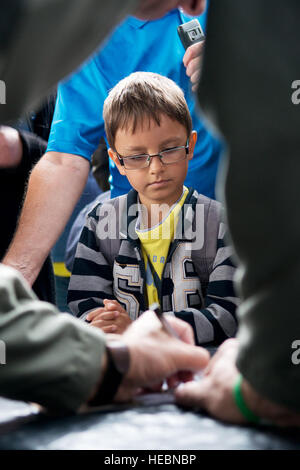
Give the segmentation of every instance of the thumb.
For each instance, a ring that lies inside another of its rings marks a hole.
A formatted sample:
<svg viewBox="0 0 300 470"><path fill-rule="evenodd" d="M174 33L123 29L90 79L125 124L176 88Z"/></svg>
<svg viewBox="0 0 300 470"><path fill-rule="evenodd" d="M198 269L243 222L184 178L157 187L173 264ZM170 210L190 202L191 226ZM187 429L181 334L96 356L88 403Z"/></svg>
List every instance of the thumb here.
<svg viewBox="0 0 300 470"><path fill-rule="evenodd" d="M115 300L108 299L104 299L103 302L105 309L110 311L111 310L115 310L118 308L116 308L118 304Z"/></svg>
<svg viewBox="0 0 300 470"><path fill-rule="evenodd" d="M180 384L178 388L174 391L175 397L176 402L184 406L187 406L191 408L204 408L206 403L206 398L211 395L209 394L210 386L210 382L208 379L204 379L200 381L194 381L183 384Z"/></svg>
<svg viewBox="0 0 300 470"><path fill-rule="evenodd" d="M176 365L178 370L189 370L195 372L204 369L208 364L210 359L210 355L208 351L201 347L197 346L190 345L179 341L178 347L176 349Z"/></svg>

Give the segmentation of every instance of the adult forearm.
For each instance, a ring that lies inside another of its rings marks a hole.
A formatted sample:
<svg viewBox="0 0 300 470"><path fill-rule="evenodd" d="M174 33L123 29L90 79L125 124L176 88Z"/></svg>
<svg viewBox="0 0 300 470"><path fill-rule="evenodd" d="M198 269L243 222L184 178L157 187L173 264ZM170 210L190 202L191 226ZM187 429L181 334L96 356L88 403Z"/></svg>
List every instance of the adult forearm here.
<svg viewBox="0 0 300 470"><path fill-rule="evenodd" d="M3 262L19 270L31 285L33 283L46 257L64 228L83 189L88 175L89 163L81 157L72 155L49 152L43 156L34 169L30 178L26 197L15 236Z"/></svg>

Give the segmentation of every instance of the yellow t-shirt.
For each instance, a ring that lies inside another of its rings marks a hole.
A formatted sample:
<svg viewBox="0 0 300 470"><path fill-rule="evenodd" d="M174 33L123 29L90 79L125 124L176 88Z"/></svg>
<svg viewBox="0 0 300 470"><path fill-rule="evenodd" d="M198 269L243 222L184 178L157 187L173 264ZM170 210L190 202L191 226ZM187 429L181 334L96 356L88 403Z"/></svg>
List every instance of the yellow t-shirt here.
<svg viewBox="0 0 300 470"><path fill-rule="evenodd" d="M136 231L141 243L146 272L146 284L148 300L148 308L152 303L156 303L160 304L157 286L161 281L165 263L168 253L170 244L174 237L179 214L188 193L188 189L184 186L183 192L180 198L172 207L161 223L153 227L144 229L140 228L140 217L137 223ZM154 277L157 279L155 283Z"/></svg>

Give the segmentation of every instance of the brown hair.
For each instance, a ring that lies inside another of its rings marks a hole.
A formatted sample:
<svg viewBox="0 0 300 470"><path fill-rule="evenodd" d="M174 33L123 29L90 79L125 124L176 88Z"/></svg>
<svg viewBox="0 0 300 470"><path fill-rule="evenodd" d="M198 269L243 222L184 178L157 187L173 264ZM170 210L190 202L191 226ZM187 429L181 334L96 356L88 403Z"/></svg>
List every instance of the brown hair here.
<svg viewBox="0 0 300 470"><path fill-rule="evenodd" d="M175 82L164 76L155 73L147 72L135 72L120 81L110 92L104 103L103 114L105 125L106 134L110 147L115 150L114 146L116 133L118 129L131 128L132 133L134 133L139 123L143 122L145 118L149 119L149 124L152 119L160 126L160 116L163 114L177 121L185 127L189 136L192 130L192 122L189 110L183 92Z"/></svg>

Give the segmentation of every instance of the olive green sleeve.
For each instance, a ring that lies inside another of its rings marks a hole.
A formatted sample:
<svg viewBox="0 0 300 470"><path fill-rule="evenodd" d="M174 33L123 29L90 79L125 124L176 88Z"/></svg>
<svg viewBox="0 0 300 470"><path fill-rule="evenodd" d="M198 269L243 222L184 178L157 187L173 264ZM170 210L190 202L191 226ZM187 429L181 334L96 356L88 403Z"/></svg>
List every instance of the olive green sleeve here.
<svg viewBox="0 0 300 470"><path fill-rule="evenodd" d="M75 411L87 400L100 378L101 361L105 348L105 335L99 330L88 325L74 318L68 314L60 314L54 306L48 303L39 301L19 273L12 269L0 264L0 338L2 346L2 357L5 352L5 363L0 365L0 394L9 398L36 402L48 408L67 411Z"/></svg>
<svg viewBox="0 0 300 470"><path fill-rule="evenodd" d="M300 259L298 255L300 235L300 218L298 213L300 204L300 160L299 156L300 140L300 109L292 103L292 83L299 75L300 31L299 27L300 3L293 0L273 0L270 13L270 2L225 0L210 3L207 27L208 33L205 48L203 68L198 94L203 109L213 120L226 141L227 156L222 177L225 186L219 189L219 195L225 197L229 230L238 261L236 284L241 301L238 311L239 319L237 367L254 389L264 397L300 413L300 367L297 356L297 345L300 338ZM285 28L288 23L288 36Z"/></svg>

